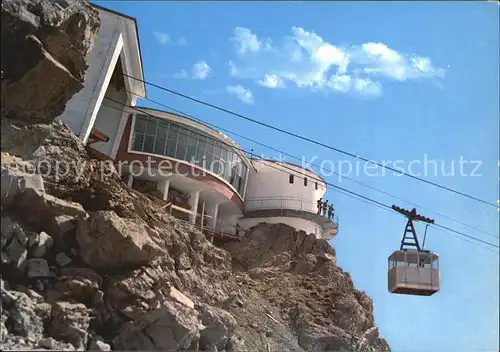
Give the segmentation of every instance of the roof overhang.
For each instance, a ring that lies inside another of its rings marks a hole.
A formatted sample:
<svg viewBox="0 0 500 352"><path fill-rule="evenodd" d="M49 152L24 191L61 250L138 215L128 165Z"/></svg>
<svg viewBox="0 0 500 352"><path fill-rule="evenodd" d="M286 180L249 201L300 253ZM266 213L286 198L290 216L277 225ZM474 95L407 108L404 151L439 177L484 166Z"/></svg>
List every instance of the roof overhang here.
<svg viewBox="0 0 500 352"><path fill-rule="evenodd" d="M127 83L128 88L127 89L139 98L146 98L146 85L144 81L144 75L137 22L136 18L126 15L104 7L91 3L100 13L103 12L110 14L119 18L118 24L121 30L124 44L123 47L123 53L128 73L124 72L124 79Z"/></svg>

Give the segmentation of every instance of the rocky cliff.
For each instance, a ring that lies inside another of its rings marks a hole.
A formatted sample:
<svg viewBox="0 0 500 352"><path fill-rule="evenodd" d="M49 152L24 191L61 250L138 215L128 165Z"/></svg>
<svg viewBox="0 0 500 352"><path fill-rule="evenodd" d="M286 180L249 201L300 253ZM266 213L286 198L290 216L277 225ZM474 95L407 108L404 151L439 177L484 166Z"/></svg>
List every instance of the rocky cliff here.
<svg viewBox="0 0 500 352"><path fill-rule="evenodd" d="M142 350L279 351L388 351L389 347L374 325L371 299L355 289L349 276L336 266L334 249L326 242L283 225L258 225L250 231L242 242L226 244L223 248L215 247L195 228L162 212L151 199L127 187L112 165L91 159L78 139L66 125L54 120L81 82L86 65L82 62L90 49L99 24L98 16L86 2L74 0L44 1L13 0L2 2L2 42L7 32L22 46L11 48L15 58L22 59L27 55L21 49L36 37L39 41L37 61L27 66L2 66L5 75L2 79L1 244L1 349L76 350ZM61 79L45 81L39 68L49 55L66 69ZM38 97L45 91L66 92L56 101L49 96L35 103L32 94L20 95L23 86ZM56 55L67 46L65 57Z"/></svg>

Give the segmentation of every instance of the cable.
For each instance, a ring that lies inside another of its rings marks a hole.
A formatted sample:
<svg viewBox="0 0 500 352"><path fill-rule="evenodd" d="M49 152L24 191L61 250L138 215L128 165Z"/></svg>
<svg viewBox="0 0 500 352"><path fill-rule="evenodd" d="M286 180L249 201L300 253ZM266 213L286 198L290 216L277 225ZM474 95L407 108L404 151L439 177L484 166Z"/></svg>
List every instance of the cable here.
<svg viewBox="0 0 500 352"><path fill-rule="evenodd" d="M450 217L446 215L412 202L406 200L397 196L356 180L347 176L343 176L336 172L325 168L316 164L310 163L310 165L320 169L322 171L330 172L344 178L368 188L389 196L412 205L418 208L432 212L449 220L458 223L471 229L480 232L496 239L500 238L499 237L461 221ZM295 156L265 144L239 134L216 125L212 124L197 117L186 113L154 100L147 98L143 99L164 107L180 114L184 117L197 121L218 130L221 130L247 140L265 147L292 158L301 161L301 159Z"/></svg>
<svg viewBox="0 0 500 352"><path fill-rule="evenodd" d="M491 243L477 238L478 237L471 236L459 231L451 229L451 228L435 223L435 224L431 225L445 230L447 230L453 232L460 235L468 238L485 244L490 245L496 248L500 248L499 246L496 246L492 244Z"/></svg>
<svg viewBox="0 0 500 352"><path fill-rule="evenodd" d="M314 179L323 182L327 185L343 191L361 198L385 208L392 210L392 207L388 205L373 199L332 184L321 179L312 177ZM500 248L499 246L489 242L480 239L473 236L468 235L445 226L434 224L434 225L449 231L476 241L496 248ZM138 108L128 106L122 103L110 98L106 97L108 99L123 107L137 111L141 113L152 117L156 118L158 117ZM228 146L233 149L239 150L245 153L251 154L251 153L243 149L233 145L229 144L224 141L218 140L212 137L209 137L211 139L224 144ZM293 174L277 168L271 165L267 165L289 175L302 176L301 174ZM285 165L281 164L280 166L288 170L297 171ZM195 131L190 131L190 133L196 134L201 136L208 137ZM110 105L106 105L110 107L118 110L117 108ZM260 160L266 160L261 158Z"/></svg>
<svg viewBox="0 0 500 352"><path fill-rule="evenodd" d="M401 171L354 154L342 150L315 140L271 125L245 116L215 105L200 100L175 91L138 78L123 73L124 76L128 77L178 96L185 98L198 103L215 109L263 126L291 136L323 147L361 160L398 173L400 174L420 181L448 191L490 206L492 206L498 209L499 207L495 204L453 189L431 181L426 180L416 176L411 175Z"/></svg>

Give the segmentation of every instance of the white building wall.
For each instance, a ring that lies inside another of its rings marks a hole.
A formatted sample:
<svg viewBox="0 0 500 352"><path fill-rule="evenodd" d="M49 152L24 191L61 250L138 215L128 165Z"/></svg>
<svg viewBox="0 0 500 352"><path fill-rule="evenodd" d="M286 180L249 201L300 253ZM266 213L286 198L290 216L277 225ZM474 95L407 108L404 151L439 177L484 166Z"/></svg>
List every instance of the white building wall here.
<svg viewBox="0 0 500 352"><path fill-rule="evenodd" d="M99 11L101 24L88 61L89 66L86 72L85 77L84 87L70 99L63 114L59 116L59 119L66 123L71 127L75 134L79 135L82 131L82 128L88 115L92 113L91 109L95 105L97 96L102 88L99 83L102 83L102 76L107 74L109 71L113 72L113 67L109 67L109 59L116 47L117 40L120 35L120 17L116 15L100 10Z"/></svg>
<svg viewBox="0 0 500 352"><path fill-rule="evenodd" d="M308 220L298 218L288 217L267 217L265 218L244 218L239 220L238 224L244 229L248 229L259 224L260 223L277 224L281 223L293 227L298 231L304 231L308 234L315 234L318 238L322 238L322 230L320 226L313 222Z"/></svg>
<svg viewBox="0 0 500 352"><path fill-rule="evenodd" d="M259 160L254 160L253 163L258 172L250 171L248 179L248 184L245 199L245 211L265 209L291 209L307 211L317 213L317 200L323 196L326 191L326 184L315 174L299 167L288 164L281 164L269 161ZM293 184L289 182L290 174L294 174ZM307 185L304 185L304 177L307 177ZM318 189L314 186L318 183Z"/></svg>
<svg viewBox="0 0 500 352"><path fill-rule="evenodd" d="M106 155L111 155L112 148L116 139L123 113L123 105L119 105L112 101L104 99L103 103L100 108L94 125L95 128L109 137L109 142L97 142L92 144L93 148ZM127 94L125 90L116 91L115 87L109 86L106 92L105 97L121 102L123 104L127 104Z"/></svg>
<svg viewBox="0 0 500 352"><path fill-rule="evenodd" d="M85 77L84 88L72 97L66 106L65 111L58 118L68 124L85 144L96 121L98 113L101 108L104 97L117 62L120 59L127 91L127 98L123 103L134 106L138 97L145 97L145 85L143 81L142 66L136 26L134 19L111 12L97 6L100 18L101 24L88 61L88 67ZM123 132L127 116L123 114L117 127L118 135L107 154L114 158L118 149L119 143L117 143Z"/></svg>

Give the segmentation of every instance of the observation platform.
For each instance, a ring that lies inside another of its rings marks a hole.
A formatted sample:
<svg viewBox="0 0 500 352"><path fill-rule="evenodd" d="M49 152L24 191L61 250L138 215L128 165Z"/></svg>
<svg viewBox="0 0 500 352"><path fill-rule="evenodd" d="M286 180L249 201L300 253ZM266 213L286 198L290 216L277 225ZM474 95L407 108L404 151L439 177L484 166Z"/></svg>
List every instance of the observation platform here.
<svg viewBox="0 0 500 352"><path fill-rule="evenodd" d="M243 213L245 218L255 218L284 217L297 218L307 220L319 225L322 231L322 237L329 240L338 234L338 217L334 215L332 219L317 213L317 203L314 201L293 197L263 197L261 198L251 198L245 200L245 208Z"/></svg>

